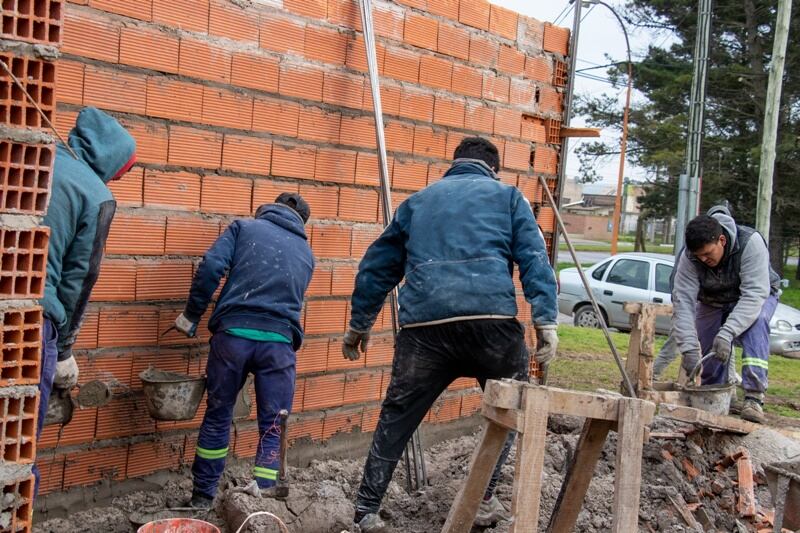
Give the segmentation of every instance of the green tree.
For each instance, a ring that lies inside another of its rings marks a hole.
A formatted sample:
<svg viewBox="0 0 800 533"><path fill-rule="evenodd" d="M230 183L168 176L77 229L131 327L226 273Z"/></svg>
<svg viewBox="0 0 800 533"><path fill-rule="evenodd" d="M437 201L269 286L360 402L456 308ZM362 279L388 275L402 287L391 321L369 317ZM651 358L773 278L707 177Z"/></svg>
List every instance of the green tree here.
<svg viewBox="0 0 800 533"><path fill-rule="evenodd" d="M701 211L722 200L729 200L739 223L754 225L760 148L769 67L776 16L774 2L767 0L719 0L714 5L703 145ZM650 46L641 59L634 61L634 86L645 98L631 108L627 160L647 170L646 194L640 201L644 217L674 216L677 208L678 175L684 172L688 108L697 17L697 0L630 0L623 9L627 24L672 33L676 41L668 47ZM783 87L770 234L770 249L773 266L782 270L785 250L800 234L800 151L800 15L792 18ZM582 95L577 98L576 110L594 126L620 129L623 110L615 97ZM618 146L597 142L579 147L582 178L589 181L595 178L591 170L598 158L619 156ZM619 86L624 85L627 66L624 62L609 67L608 76Z"/></svg>

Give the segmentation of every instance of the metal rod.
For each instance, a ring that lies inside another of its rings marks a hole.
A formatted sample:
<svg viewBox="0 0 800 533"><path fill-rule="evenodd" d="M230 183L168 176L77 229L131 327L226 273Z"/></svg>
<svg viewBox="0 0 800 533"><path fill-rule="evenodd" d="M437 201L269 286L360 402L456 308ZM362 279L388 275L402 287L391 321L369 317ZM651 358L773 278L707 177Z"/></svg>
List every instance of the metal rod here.
<svg viewBox="0 0 800 533"><path fill-rule="evenodd" d="M361 0L359 4L360 8L370 86L374 110L375 130L379 168L381 204L384 228L391 223L393 216L390 185L386 152L386 148L378 72L371 7L371 0ZM426 472L424 465L420 466L419 462L424 461L418 428L412 436L411 441L407 446L405 458L412 458L414 463L413 467L417 485L417 489L423 485L427 485ZM398 309L398 291L396 287L389 294L393 336L396 338L399 330ZM411 482L410 468L407 468L410 490ZM407 452L410 445L412 454ZM415 453L418 448L419 454Z"/></svg>
<svg viewBox="0 0 800 533"><path fill-rule="evenodd" d="M622 376L626 391L631 398L637 398L635 390L626 372L621 358L612 340L605 321L597 303L588 281L578 258L575 250L570 240L554 199L547 186L547 184L543 176L539 176L542 187L553 209L555 217L575 264L600 325Z"/></svg>

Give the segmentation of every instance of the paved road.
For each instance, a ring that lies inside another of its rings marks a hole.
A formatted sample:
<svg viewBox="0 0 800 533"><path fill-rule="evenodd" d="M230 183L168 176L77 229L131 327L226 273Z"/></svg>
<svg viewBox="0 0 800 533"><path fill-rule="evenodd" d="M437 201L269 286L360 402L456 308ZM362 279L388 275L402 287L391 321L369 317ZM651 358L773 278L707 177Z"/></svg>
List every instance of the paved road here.
<svg viewBox="0 0 800 533"><path fill-rule="evenodd" d="M593 264L610 257L610 252L582 251L577 251L576 253L581 264ZM558 256L558 262L562 262L573 263L572 257L569 251L565 250L560 250Z"/></svg>

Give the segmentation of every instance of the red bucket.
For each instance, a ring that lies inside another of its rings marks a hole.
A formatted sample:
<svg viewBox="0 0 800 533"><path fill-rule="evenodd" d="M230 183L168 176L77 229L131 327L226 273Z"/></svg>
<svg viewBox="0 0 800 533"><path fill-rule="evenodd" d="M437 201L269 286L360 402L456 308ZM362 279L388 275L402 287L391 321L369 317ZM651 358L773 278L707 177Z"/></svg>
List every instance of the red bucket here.
<svg viewBox="0 0 800 533"><path fill-rule="evenodd" d="M186 518L175 518L173 519L166 519L150 522L142 526L138 529L138 533L220 533L219 528L207 522L201 520Z"/></svg>

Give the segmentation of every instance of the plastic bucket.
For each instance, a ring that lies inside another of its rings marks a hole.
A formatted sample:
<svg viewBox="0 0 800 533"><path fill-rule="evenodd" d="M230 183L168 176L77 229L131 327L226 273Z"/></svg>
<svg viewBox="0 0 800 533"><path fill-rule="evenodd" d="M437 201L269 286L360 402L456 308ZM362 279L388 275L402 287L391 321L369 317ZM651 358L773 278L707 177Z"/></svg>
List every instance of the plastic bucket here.
<svg viewBox="0 0 800 533"><path fill-rule="evenodd" d="M174 518L172 519L167 519L150 522L140 527L136 533L220 533L220 529L210 523L200 520L188 518Z"/></svg>
<svg viewBox="0 0 800 533"><path fill-rule="evenodd" d="M173 421L190 420L194 418L205 390L206 381L204 377L194 377L176 373L163 371L151 367L139 374L141 380L148 410L151 417L157 420L166 421Z"/></svg>

